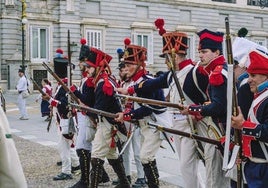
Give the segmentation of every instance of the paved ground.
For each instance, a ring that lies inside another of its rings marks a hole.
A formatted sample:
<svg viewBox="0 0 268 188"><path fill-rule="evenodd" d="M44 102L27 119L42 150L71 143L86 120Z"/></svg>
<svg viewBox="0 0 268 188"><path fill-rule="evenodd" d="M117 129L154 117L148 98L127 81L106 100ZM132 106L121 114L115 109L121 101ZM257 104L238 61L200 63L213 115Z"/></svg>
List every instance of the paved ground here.
<svg viewBox="0 0 268 188"><path fill-rule="evenodd" d="M38 94L32 94L27 100L27 108L30 118L29 120L19 120L19 113L16 105L17 95L11 91L5 94L7 105L7 114L14 137L14 140L17 147L29 188L34 188L38 187L42 188L53 187L68 187L75 183L79 179L79 175L74 175L74 180L62 181L53 181L52 178L60 172L61 168L55 165L60 159L59 155L56 149L57 139L56 127L52 126L49 134L46 130L47 124L40 115L39 104L34 102ZM160 173L161 187L172 188L177 188L182 186L183 184L178 167L179 163L176 155L166 148L159 151L158 157L159 165L158 165ZM116 177L110 166L105 162L105 166L112 180L116 178ZM133 163L133 178L135 178L134 160ZM108 185L104 187L112 187L114 186ZM169 147L165 144L163 145L168 147Z"/></svg>

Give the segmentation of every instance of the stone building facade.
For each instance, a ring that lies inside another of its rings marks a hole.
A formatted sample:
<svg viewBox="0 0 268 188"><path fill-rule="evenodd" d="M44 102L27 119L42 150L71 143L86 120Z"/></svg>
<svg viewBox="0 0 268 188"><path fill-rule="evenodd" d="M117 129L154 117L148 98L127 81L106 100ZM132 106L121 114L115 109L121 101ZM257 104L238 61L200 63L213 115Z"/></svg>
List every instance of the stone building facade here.
<svg viewBox="0 0 268 188"><path fill-rule="evenodd" d="M148 50L148 54L147 69L153 74L160 70L167 70L166 66L163 59L159 57L162 49L162 39L159 35L154 25L154 21L158 18L163 18L165 21L165 29L168 31L179 31L186 32L189 37L189 45L188 56L194 60L198 60L198 52L197 50L198 38L195 33L205 28L212 30L225 32L225 17L229 17L231 33L234 38L238 30L242 27L246 27L249 32L246 37L267 47L268 27L268 8L259 6L261 0L127 0L25 0L26 5L26 14L27 22L25 22L24 45L22 45L22 0L0 0L0 86L5 89L14 90L18 76L17 71L22 63L22 46L24 46L25 57L23 62L27 65L26 72L27 76L39 80L44 77L52 78L45 70L42 65L42 62L46 62L53 68L53 58L57 48L63 49L65 57L67 54L67 32L70 31L70 43L76 45L76 49L72 50L71 62L77 65L81 38L87 38L88 45L96 47L104 51L113 56L113 59L110 64L115 76L117 76L117 71L118 57L116 52L118 48L124 48L123 40L127 37L131 38L133 44L144 45ZM74 70L73 79L78 82L80 78L78 70Z"/></svg>

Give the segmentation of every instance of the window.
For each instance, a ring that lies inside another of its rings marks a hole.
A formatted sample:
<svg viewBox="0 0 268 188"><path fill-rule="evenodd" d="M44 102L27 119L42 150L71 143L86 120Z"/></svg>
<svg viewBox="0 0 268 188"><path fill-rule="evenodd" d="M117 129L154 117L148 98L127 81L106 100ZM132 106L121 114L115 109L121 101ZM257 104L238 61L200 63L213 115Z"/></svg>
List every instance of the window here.
<svg viewBox="0 0 268 188"><path fill-rule="evenodd" d="M49 31L48 27L31 26L31 36L31 45L30 43L31 49L31 58L32 60L47 61L49 58Z"/></svg>
<svg viewBox="0 0 268 188"><path fill-rule="evenodd" d="M102 31L100 30L86 30L86 34L87 44L92 47L94 47L98 49L102 50Z"/></svg>
<svg viewBox="0 0 268 188"><path fill-rule="evenodd" d="M5 0L5 6L13 6L11 7L15 6L14 0Z"/></svg>
<svg viewBox="0 0 268 188"><path fill-rule="evenodd" d="M255 39L255 36L252 40L258 44L262 46L267 47L267 43L266 38L256 37Z"/></svg>
<svg viewBox="0 0 268 188"><path fill-rule="evenodd" d="M195 59L195 52L196 46L194 42L195 41L194 39L194 35L196 34L188 34L188 39L187 43L188 45L187 54L187 58L191 59Z"/></svg>
<svg viewBox="0 0 268 188"><path fill-rule="evenodd" d="M268 3L267 0L248 0L247 6L248 5L259 6L264 5Z"/></svg>
<svg viewBox="0 0 268 188"><path fill-rule="evenodd" d="M133 40L135 45L137 45L145 47L147 50L147 59L146 64L153 64L153 39L152 34L151 32L145 33L135 31L133 34Z"/></svg>

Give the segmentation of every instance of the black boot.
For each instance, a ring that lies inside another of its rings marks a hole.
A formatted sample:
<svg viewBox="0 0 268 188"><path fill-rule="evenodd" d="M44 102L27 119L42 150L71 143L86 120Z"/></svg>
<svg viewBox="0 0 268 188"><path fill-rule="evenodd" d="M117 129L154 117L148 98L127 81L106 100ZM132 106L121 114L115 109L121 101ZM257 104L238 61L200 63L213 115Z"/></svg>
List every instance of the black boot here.
<svg viewBox="0 0 268 188"><path fill-rule="evenodd" d="M148 187L151 188L159 188L159 175L158 170L156 165L156 161L154 160L155 161L150 161L150 162L146 164L142 164L144 169L145 174L148 182Z"/></svg>
<svg viewBox="0 0 268 188"><path fill-rule="evenodd" d="M77 155L78 155L81 169L81 177L79 181L74 185L70 188L88 188L89 184L89 176L90 162L91 154L89 150L79 149L77 151L76 149Z"/></svg>
<svg viewBox="0 0 268 188"><path fill-rule="evenodd" d="M100 180L100 175L102 175L104 161L98 158L92 158L91 161L92 166L91 173L91 188L97 188Z"/></svg>
<svg viewBox="0 0 268 188"><path fill-rule="evenodd" d="M127 178L126 175L122 160L118 159L108 159L109 163L112 167L114 171L117 175L119 179L119 184L114 187L116 188L130 188L130 183Z"/></svg>
<svg viewBox="0 0 268 188"><path fill-rule="evenodd" d="M103 166L102 170L102 174L100 174L99 179L99 183L100 183L104 184L109 182L110 180L110 179L107 173L104 168Z"/></svg>

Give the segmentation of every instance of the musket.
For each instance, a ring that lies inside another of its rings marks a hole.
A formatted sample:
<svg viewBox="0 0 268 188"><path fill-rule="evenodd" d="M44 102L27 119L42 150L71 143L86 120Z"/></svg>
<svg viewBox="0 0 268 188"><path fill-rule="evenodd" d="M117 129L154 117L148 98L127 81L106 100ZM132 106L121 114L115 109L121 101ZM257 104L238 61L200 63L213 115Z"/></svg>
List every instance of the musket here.
<svg viewBox="0 0 268 188"><path fill-rule="evenodd" d="M226 48L227 52L228 68L228 78L227 93L228 91L232 91L232 95L228 97L229 101L227 101L227 108L230 107L232 108L229 111L227 110L226 134L226 136L227 141L225 145L229 146L230 139L231 121L231 115L236 116L238 115L238 105L237 100L235 78L234 73L234 69L233 64L234 66L234 61L232 52L231 37L230 32L229 21L228 17L225 18L226 36ZM242 142L242 135L241 130L235 129L234 130L234 135L236 147L239 147L238 154L237 158L241 159L242 157L242 148L241 150ZM241 188L243 184L242 181L242 163L237 163L237 188ZM228 159L228 149L226 146L224 153L224 159L223 168L226 167L226 162ZM230 138L227 138L228 134Z"/></svg>
<svg viewBox="0 0 268 188"><path fill-rule="evenodd" d="M114 94L115 97L124 98L126 100L134 101L134 102L147 104L159 106L164 107L171 107L176 108L183 111L184 107L178 104L164 101L157 100L144 98L140 97L136 97L128 95L118 94Z"/></svg>
<svg viewBox="0 0 268 188"><path fill-rule="evenodd" d="M189 138L200 141L214 145L216 145L219 150L222 151L223 151L223 147L220 141L212 139L195 134L185 132L174 129L168 128L165 127L151 122L146 123L151 126L156 128L158 130L162 132L167 132L173 134L178 135Z"/></svg>
<svg viewBox="0 0 268 188"><path fill-rule="evenodd" d="M66 92L67 93L68 93L75 102L79 104L80 103L79 99L75 96L73 92L70 91L70 90L58 76L44 61L42 64L44 67L56 80L63 88Z"/></svg>
<svg viewBox="0 0 268 188"><path fill-rule="evenodd" d="M33 84L42 95L43 96L47 95L46 94L42 89L33 78L30 77L30 81L31 80Z"/></svg>
<svg viewBox="0 0 268 188"><path fill-rule="evenodd" d="M37 83L34 79L30 77L30 81L31 80L33 84L41 94L43 96L47 95L46 94ZM52 116L53 114L51 110L50 117L47 127L47 132L49 132L52 121Z"/></svg>
<svg viewBox="0 0 268 188"><path fill-rule="evenodd" d="M95 114L102 116L108 117L111 118L116 118L119 116L116 114L112 113L101 110L100 110L93 108L85 106L77 105L79 104L69 103L70 106L80 110L83 111L89 112Z"/></svg>
<svg viewBox="0 0 268 188"><path fill-rule="evenodd" d="M177 76L176 74L175 65L175 59L176 55L175 50L176 49L172 48L171 53L171 58L170 60L169 54L165 54L166 59L166 63L170 70L175 83L175 85L179 94L180 98L180 102L182 106L183 105L185 100L186 100L182 89ZM204 153L204 149L202 145L199 141L195 140L196 147L198 156L203 162L205 165ZM197 130L190 116L188 114L189 121L191 122L189 122L192 133L197 134Z"/></svg>

